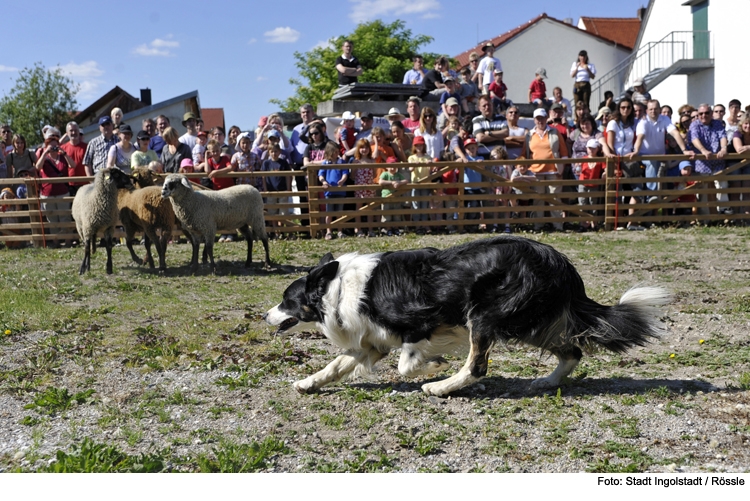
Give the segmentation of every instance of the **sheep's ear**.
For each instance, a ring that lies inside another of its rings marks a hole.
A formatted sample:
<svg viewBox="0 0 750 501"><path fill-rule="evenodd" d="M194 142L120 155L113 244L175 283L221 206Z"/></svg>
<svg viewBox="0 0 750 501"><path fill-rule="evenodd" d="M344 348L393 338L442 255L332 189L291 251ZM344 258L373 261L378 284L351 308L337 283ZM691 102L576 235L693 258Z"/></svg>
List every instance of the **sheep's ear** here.
<svg viewBox="0 0 750 501"><path fill-rule="evenodd" d="M183 177L181 181L184 186L192 191L192 188L188 179Z"/></svg>

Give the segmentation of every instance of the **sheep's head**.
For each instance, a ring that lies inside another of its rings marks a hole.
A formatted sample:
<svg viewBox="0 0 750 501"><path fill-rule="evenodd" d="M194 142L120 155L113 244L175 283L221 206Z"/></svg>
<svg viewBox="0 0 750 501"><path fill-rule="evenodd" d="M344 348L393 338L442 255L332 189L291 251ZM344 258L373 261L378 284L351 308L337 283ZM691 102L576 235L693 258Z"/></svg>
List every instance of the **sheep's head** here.
<svg viewBox="0 0 750 501"><path fill-rule="evenodd" d="M117 189L125 188L126 189L133 189L134 187L131 177L118 168L108 168L100 171L99 174L102 180L108 183L113 183Z"/></svg>
<svg viewBox="0 0 750 501"><path fill-rule="evenodd" d="M138 188L142 188L155 185L159 179L159 175L151 170L147 168L143 167L139 167L134 169L134 173L131 177Z"/></svg>
<svg viewBox="0 0 750 501"><path fill-rule="evenodd" d="M161 194L162 198L168 198L175 195L179 191L182 189L193 191L192 185L184 175L178 174L170 174L166 179L163 185Z"/></svg>

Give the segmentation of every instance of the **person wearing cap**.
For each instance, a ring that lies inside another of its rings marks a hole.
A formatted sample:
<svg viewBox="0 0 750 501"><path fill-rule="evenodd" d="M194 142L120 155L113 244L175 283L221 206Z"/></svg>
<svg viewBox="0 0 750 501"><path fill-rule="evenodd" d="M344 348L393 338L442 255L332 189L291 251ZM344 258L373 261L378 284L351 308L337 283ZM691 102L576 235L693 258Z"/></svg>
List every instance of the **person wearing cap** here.
<svg viewBox="0 0 750 501"><path fill-rule="evenodd" d="M575 165L579 181L594 180L600 179L605 171L606 167L604 162L595 162L591 161ZM584 183L578 186L578 190L581 195L579 198L579 204L584 206L587 205L597 205L601 199L588 195L592 192L596 192L601 191L603 185L589 184ZM585 158L591 159L601 156L600 151L601 143L596 139L592 138L587 141L586 146L587 154ZM593 222L583 223L584 229L587 225L591 230L596 230L596 224ZM595 216L598 211L594 211Z"/></svg>
<svg viewBox="0 0 750 501"><path fill-rule="evenodd" d="M448 69L448 61L446 57L442 56L436 59L434 65L434 69L427 72L423 80L423 86L424 90L421 98L426 101L438 101L440 97L445 91L445 85L443 81L443 73Z"/></svg>
<svg viewBox="0 0 750 501"><path fill-rule="evenodd" d="M549 125L557 129L558 131L567 142L568 138L568 128L565 117L565 111L562 105L555 101L550 107L549 112L549 119L548 121Z"/></svg>
<svg viewBox="0 0 750 501"><path fill-rule="evenodd" d="M449 75L444 77L445 91L440 98L440 105L439 114L442 115L447 113L447 107L446 103L448 99L455 99L459 105L458 115L461 116L461 99L460 94L458 91L458 85L454 77Z"/></svg>
<svg viewBox="0 0 750 501"><path fill-rule="evenodd" d="M590 63L586 50L580 50L577 60L573 64L571 68L571 76L575 81L573 93L575 102L582 101L590 107L591 86L590 81L596 76L596 69L594 64Z"/></svg>
<svg viewBox="0 0 750 501"><path fill-rule="evenodd" d="M600 108L597 114L596 119L598 126L598 130L601 132L605 132L612 115L612 110L607 106L603 106L605 107Z"/></svg>
<svg viewBox="0 0 750 501"><path fill-rule="evenodd" d="M475 138L469 137L464 142L464 146L468 163L475 162L480 162L484 159L478 155L478 145ZM478 183L482 182L482 173L468 167L464 169L464 177L463 181L465 184L472 183ZM481 187L470 187L463 190L466 195L480 195L484 192ZM477 208L482 206L482 201L478 200L467 200L464 207L471 208ZM481 217L479 212L471 212L466 214L466 219L471 220L477 220Z"/></svg>
<svg viewBox="0 0 750 501"><path fill-rule="evenodd" d="M370 111L361 115L360 120L361 126L356 136L357 142L361 139L365 139L369 140L371 135L374 121L374 116Z"/></svg>
<svg viewBox="0 0 750 501"><path fill-rule="evenodd" d="M150 138L148 131L142 130L137 133L136 140L137 150L133 152L130 158L130 165L133 170L139 167L147 167L153 161L158 162L159 158L153 150L148 149Z"/></svg>
<svg viewBox="0 0 750 501"><path fill-rule="evenodd" d="M68 169L68 177L82 177L87 175L83 164L83 160L87 149L87 144L82 139L79 126L76 122L72 121L66 125L66 134L69 140L60 146L60 149L64 151L69 157L73 159L75 166L72 170ZM79 181L69 183L69 191L71 196L74 196L79 188L87 183Z"/></svg>
<svg viewBox="0 0 750 501"><path fill-rule="evenodd" d="M93 176L102 169L106 168L110 149L119 141L119 138L113 134L113 124L110 116L106 115L99 119L99 127L101 134L89 142L84 157L83 162L87 176Z"/></svg>
<svg viewBox="0 0 750 501"><path fill-rule="evenodd" d="M356 117L351 111L345 111L342 115L342 127L340 130L339 134L342 156L346 156L349 151L355 149L357 129L355 129L355 121Z"/></svg>
<svg viewBox="0 0 750 501"><path fill-rule="evenodd" d="M483 94L479 99L478 106L481 114L473 119L473 134L479 144L481 143L478 149L478 154L484 158L489 158L490 152L493 147L498 144L502 144L509 133L507 124L503 117L495 116L492 98L487 94Z"/></svg>
<svg viewBox="0 0 750 501"><path fill-rule="evenodd" d="M647 90L643 79L636 79L633 84L634 90L631 98L634 102L643 104L647 106L650 99L651 101L651 95Z"/></svg>
<svg viewBox="0 0 750 501"><path fill-rule="evenodd" d="M493 105L496 110L501 111L507 108L509 104L506 98L507 87L503 81L503 70L494 69L494 81L489 86L489 93L493 100Z"/></svg>
<svg viewBox="0 0 750 501"><path fill-rule="evenodd" d="M353 42L349 40L345 40L342 45L342 55L338 56L335 62L335 66L338 73L338 82L339 86L342 86L358 82L358 76L363 75L363 70L357 58L352 54L353 46Z"/></svg>
<svg viewBox="0 0 750 501"><path fill-rule="evenodd" d="M397 107L393 107L389 109L388 113L385 117L388 121L390 126L394 121L400 121L404 119L405 117L400 111Z"/></svg>
<svg viewBox="0 0 750 501"><path fill-rule="evenodd" d="M55 127L47 125L43 129L43 137L45 140L51 137L57 138L58 147L61 141L61 133L59 129ZM38 160L46 146L42 143L35 152L36 157Z"/></svg>
<svg viewBox="0 0 750 501"><path fill-rule="evenodd" d="M423 57L420 55L415 55L413 58L413 69L407 71L404 76L403 81L403 85L421 85L425 75L425 71L423 65Z"/></svg>
<svg viewBox="0 0 750 501"><path fill-rule="evenodd" d="M197 140L197 132L198 134L197 123L198 119L194 113L190 112L184 114L183 118L182 125L187 128L187 132L179 138L180 142L187 145L191 151L195 145Z"/></svg>
<svg viewBox="0 0 750 501"><path fill-rule="evenodd" d="M489 94L489 86L494 79L494 72L497 68L502 72L502 66L499 60L494 57L495 47L493 43L488 42L481 48L485 55L479 63L477 70L476 69L479 90L482 90L483 94Z"/></svg>
<svg viewBox="0 0 750 501"><path fill-rule="evenodd" d="M194 166L199 165L204 162L205 156L206 145L208 141L208 133L205 131L199 131L197 135L196 144L192 150L192 158Z"/></svg>
<svg viewBox="0 0 750 501"><path fill-rule="evenodd" d="M60 149L59 144L60 131L54 128L50 128L45 135L44 146L35 165L35 174L42 178L56 178L67 177L69 169L75 169L75 162L64 150ZM41 210L45 212L52 211L69 211L71 203L55 200L69 196L68 183L46 183L42 182L39 197L44 200L41 204ZM44 214L50 223L65 223L71 221L71 214ZM54 227L50 229L52 235L65 233L67 228ZM54 239L53 247L60 243L60 239Z"/></svg>
<svg viewBox="0 0 750 501"><path fill-rule="evenodd" d="M133 135L131 127L127 124L122 123L118 130L118 135L121 140L111 147L108 153L107 168L116 167L128 174L132 174L131 165L131 157L136 149L131 142Z"/></svg>
<svg viewBox="0 0 750 501"><path fill-rule="evenodd" d="M195 171L195 166L193 160L189 158L185 158L180 162L179 174L193 174ZM197 178L187 178L192 182L196 184L200 184L199 179Z"/></svg>
<svg viewBox="0 0 750 501"><path fill-rule="evenodd" d="M538 160L546 160L556 158L567 157L568 153L565 142L561 140L557 130L547 125L548 113L542 108L537 108L533 113L535 128L526 136L525 153L526 158ZM565 164L545 164L534 164L529 167L539 181L562 179ZM543 185L535 187L538 193L549 193L554 194L562 192L562 186L555 186ZM562 218L562 213L558 210L552 210L551 215L555 218ZM534 206L544 206L544 199L534 199ZM534 213L534 218L542 218L544 214L543 209ZM556 229L562 230L563 226L561 222L552 223ZM535 229L538 230L542 228L542 223L535 223Z"/></svg>
<svg viewBox="0 0 750 501"><path fill-rule="evenodd" d="M448 125L448 121L450 117L455 117L460 118L460 105L458 100L453 97L449 97L445 102L443 106L445 112L440 114L437 121L437 127L442 133L445 138Z"/></svg>
<svg viewBox="0 0 750 501"><path fill-rule="evenodd" d="M530 104L531 103L537 104L538 107L542 107L546 104L549 104L546 94L546 86L543 80L547 78L547 76L545 68L539 66L535 73L535 78L532 82L529 89L528 95Z"/></svg>

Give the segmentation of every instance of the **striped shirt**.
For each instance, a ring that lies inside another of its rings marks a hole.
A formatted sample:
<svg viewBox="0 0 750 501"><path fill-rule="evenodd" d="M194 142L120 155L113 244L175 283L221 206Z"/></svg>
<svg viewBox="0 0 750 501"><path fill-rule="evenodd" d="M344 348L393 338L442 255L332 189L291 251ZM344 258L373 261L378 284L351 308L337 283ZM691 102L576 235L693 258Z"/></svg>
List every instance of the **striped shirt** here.
<svg viewBox="0 0 750 501"><path fill-rule="evenodd" d="M89 142L83 160L83 165L90 166L92 167L94 174L105 168L106 168L108 155L110 148L119 142L119 136L113 135L108 141L102 134Z"/></svg>

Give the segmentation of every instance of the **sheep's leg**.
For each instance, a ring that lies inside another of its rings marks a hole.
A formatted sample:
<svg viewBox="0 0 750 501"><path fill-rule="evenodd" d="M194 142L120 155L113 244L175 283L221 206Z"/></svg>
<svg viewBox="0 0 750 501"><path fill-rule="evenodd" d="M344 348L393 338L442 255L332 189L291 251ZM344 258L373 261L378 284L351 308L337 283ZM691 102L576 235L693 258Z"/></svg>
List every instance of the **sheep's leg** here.
<svg viewBox="0 0 750 501"><path fill-rule="evenodd" d="M159 269L162 270L166 269L164 250L162 243L159 237L154 233L153 242L155 248L159 259ZM150 242L148 236L146 238L147 246ZM153 257L151 261L153 264Z"/></svg>
<svg viewBox="0 0 750 501"><path fill-rule="evenodd" d="M112 253L112 247L113 243L112 239L112 235L105 236L105 243L107 254L106 274L113 274Z"/></svg>
<svg viewBox="0 0 750 501"><path fill-rule="evenodd" d="M196 236L191 235L191 241L193 250L192 257L190 265L191 271L196 272L198 269L198 260L200 241Z"/></svg>
<svg viewBox="0 0 750 501"><path fill-rule="evenodd" d="M171 233L171 229L167 230L163 229L162 230L160 241L161 246L160 263L160 269L166 269L166 252L168 244L171 239L172 235ZM156 252L159 252L158 248Z"/></svg>
<svg viewBox="0 0 750 501"><path fill-rule="evenodd" d="M153 228L151 228L150 231L144 231L145 235L146 259L145 258L144 263L147 261L150 268L153 269L155 266L153 256L151 252L151 244L153 243L160 258L160 268L162 264L162 259L160 249L160 242L158 236Z"/></svg>
<svg viewBox="0 0 750 501"><path fill-rule="evenodd" d="M248 246L247 258L246 260L245 267L247 268L251 267L252 263L253 236L251 231L248 225L241 226L239 229L243 236L246 238Z"/></svg>
<svg viewBox="0 0 750 501"><path fill-rule="evenodd" d="M202 257L202 264L207 264L208 262L208 243L207 241L203 243L205 243L203 252Z"/></svg>
<svg viewBox="0 0 750 501"><path fill-rule="evenodd" d="M264 247L265 255L265 267L267 268L271 267L271 262L269 254L269 246L267 237L263 238L262 239L262 243Z"/></svg>
<svg viewBox="0 0 750 501"><path fill-rule="evenodd" d="M210 260L211 272L214 275L216 271L216 266L214 261L213 248L213 240L208 238L204 245L204 254L206 251Z"/></svg>
<svg viewBox="0 0 750 501"><path fill-rule="evenodd" d="M84 241L84 257L79 271L79 275L83 275L87 269L87 263L90 259L91 239L89 238Z"/></svg>
<svg viewBox="0 0 750 501"><path fill-rule="evenodd" d="M135 252L132 243L133 238L134 240L135 232L130 228L126 226L126 245L130 253L132 259L135 263L139 265L144 264Z"/></svg>
<svg viewBox="0 0 750 501"><path fill-rule="evenodd" d="M143 265L148 265L152 270L155 266L151 251L152 240L147 233L144 237L145 241L146 255L143 261ZM156 247L158 240L154 239L153 242Z"/></svg>

